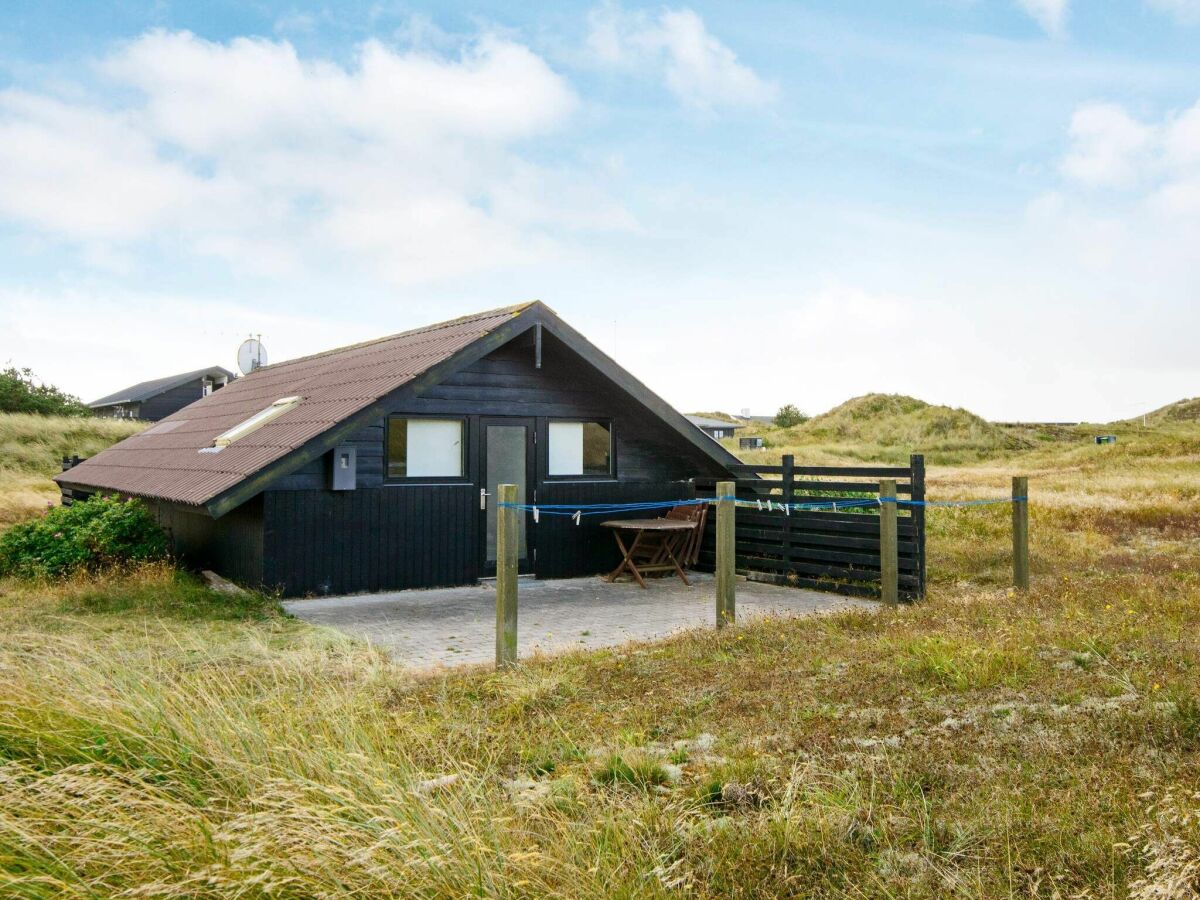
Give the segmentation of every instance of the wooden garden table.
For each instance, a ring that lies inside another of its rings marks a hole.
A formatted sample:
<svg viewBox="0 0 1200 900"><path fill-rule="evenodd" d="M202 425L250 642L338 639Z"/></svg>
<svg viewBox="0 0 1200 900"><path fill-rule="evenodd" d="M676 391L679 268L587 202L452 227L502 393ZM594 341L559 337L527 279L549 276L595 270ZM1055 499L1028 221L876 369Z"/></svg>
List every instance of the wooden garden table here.
<svg viewBox="0 0 1200 900"><path fill-rule="evenodd" d="M642 574L661 571L673 572L689 587L690 583L674 552L685 543L687 535L697 527L696 522L674 519L660 518L656 519L641 519L611 520L601 523L602 527L611 528L623 558L619 566L605 578L613 583L627 568L642 588L647 587ZM633 541L627 546L622 538L622 532L633 532Z"/></svg>

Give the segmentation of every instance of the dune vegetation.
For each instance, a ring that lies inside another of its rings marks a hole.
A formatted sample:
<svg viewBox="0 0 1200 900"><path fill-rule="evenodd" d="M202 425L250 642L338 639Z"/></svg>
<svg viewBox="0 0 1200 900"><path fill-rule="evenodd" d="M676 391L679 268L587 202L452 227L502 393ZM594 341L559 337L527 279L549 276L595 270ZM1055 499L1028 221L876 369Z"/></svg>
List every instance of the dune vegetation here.
<svg viewBox="0 0 1200 900"><path fill-rule="evenodd" d="M838 461L854 460L896 463L906 462L914 448L919 448L931 463L956 463L994 458L999 454L1028 447L1029 439L1021 433L989 422L966 410L929 404L912 397L888 394L868 394L847 401L831 410L788 428L780 428L768 423L752 423L737 436L763 436L768 446L764 452L740 454L752 461L775 459L782 453L793 453L799 459ZM737 440L726 443L736 450Z"/></svg>
<svg viewBox="0 0 1200 900"><path fill-rule="evenodd" d="M1181 400L1158 409L1148 414L1145 418L1146 422L1153 422L1157 424L1176 422L1193 422L1200 421L1200 397ZM1135 419L1131 422L1135 424L1140 420Z"/></svg>
<svg viewBox="0 0 1200 900"><path fill-rule="evenodd" d="M963 449L957 462L930 466L931 497L1004 496L1011 474L1030 475L1034 584L1028 595L1009 590L1007 507L930 510L930 597L892 612L852 612L811 620L764 620L649 644L530 660L514 671L409 672L368 646L284 617L268 597L229 600L163 565L52 584L0 582L0 893L26 897L160 896L474 896L1187 897L1200 885L1200 424L1117 427L1118 444L1097 446L1086 429L1023 437L982 459ZM874 453L881 432L867 430L794 445L805 459L841 461ZM883 459L927 447L897 443Z"/></svg>
<svg viewBox="0 0 1200 900"><path fill-rule="evenodd" d="M58 502L59 492L51 477L61 471L61 458L76 455L86 458L143 429L147 423L116 419L73 416L51 416L28 413L0 413L0 529Z"/></svg>

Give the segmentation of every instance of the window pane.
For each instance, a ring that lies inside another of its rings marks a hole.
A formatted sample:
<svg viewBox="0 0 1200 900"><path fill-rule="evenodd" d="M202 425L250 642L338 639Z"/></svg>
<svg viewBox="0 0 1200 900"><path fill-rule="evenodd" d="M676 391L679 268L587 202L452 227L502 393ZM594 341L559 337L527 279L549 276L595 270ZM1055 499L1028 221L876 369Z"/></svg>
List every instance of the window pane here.
<svg viewBox="0 0 1200 900"><path fill-rule="evenodd" d="M487 561L493 564L496 560L497 528L497 515L496 499L499 484L516 484L518 502L525 503L528 497L526 481L526 453L527 431L526 426L488 425L486 432L486 543ZM518 559L527 559L526 515L517 515L518 530L517 549Z"/></svg>
<svg viewBox="0 0 1200 900"><path fill-rule="evenodd" d="M596 422L588 422L583 425L583 474L594 475L607 475L611 473L611 438L610 431L607 425Z"/></svg>
<svg viewBox="0 0 1200 900"><path fill-rule="evenodd" d="M611 436L609 426L598 422L550 422L549 427L548 474L552 476L593 475L611 475Z"/></svg>
<svg viewBox="0 0 1200 900"><path fill-rule="evenodd" d="M463 477L463 423L458 420L409 419L393 418L390 422L388 432L388 477Z"/></svg>
<svg viewBox="0 0 1200 900"><path fill-rule="evenodd" d="M387 430L387 460L388 464L387 473L390 478L405 477L407 469L407 420L394 418L389 421L389 426Z"/></svg>
<svg viewBox="0 0 1200 900"><path fill-rule="evenodd" d="M583 474L584 444L584 423L570 422L550 422L549 427L549 475L574 475Z"/></svg>

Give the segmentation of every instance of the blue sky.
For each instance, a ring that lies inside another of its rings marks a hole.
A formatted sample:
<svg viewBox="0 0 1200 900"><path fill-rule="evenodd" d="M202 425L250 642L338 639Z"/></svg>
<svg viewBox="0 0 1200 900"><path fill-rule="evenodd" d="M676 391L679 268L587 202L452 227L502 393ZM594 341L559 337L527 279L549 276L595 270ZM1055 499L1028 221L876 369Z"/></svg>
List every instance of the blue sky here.
<svg viewBox="0 0 1200 900"><path fill-rule="evenodd" d="M910 3L567 4L217 3L6 4L0 32L0 355L89 399L140 379L231 360L239 339L255 331L276 360L529 298L542 299L681 409L771 410L788 401L814 413L867 390L899 391L1006 419L1117 419L1200 391L1195 345L1200 304L1200 1L933 0Z"/></svg>

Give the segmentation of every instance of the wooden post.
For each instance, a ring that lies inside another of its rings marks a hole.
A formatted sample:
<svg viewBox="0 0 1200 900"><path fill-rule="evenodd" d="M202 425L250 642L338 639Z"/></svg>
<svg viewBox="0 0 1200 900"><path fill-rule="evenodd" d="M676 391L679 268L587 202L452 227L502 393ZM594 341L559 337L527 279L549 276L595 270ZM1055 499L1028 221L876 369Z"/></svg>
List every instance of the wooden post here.
<svg viewBox="0 0 1200 900"><path fill-rule="evenodd" d="M1029 532L1028 503L1028 478L1024 476L1014 476L1012 480L1013 548L1014 586L1021 591L1028 590L1030 581L1029 552L1028 542Z"/></svg>
<svg viewBox="0 0 1200 900"><path fill-rule="evenodd" d="M736 546L735 529L736 491L736 481L723 481L716 484L717 508L716 551L716 626L720 628L735 622L735 564Z"/></svg>
<svg viewBox="0 0 1200 900"><path fill-rule="evenodd" d="M497 669L509 668L517 663L518 607L518 568L517 551L519 511L508 504L517 503L517 486L513 484L500 484L497 490L496 577L496 645L495 660Z"/></svg>
<svg viewBox="0 0 1200 900"><path fill-rule="evenodd" d="M882 479L879 484L880 508L880 550L881 572L881 598L886 606L895 606L898 601L898 509L895 479Z"/></svg>
<svg viewBox="0 0 1200 900"><path fill-rule="evenodd" d="M793 455L782 455L782 477L781 484L782 488L781 497L783 503L790 505L794 502L795 494L795 463ZM792 546L792 519L790 514L784 516L782 536L784 560L790 562Z"/></svg>
<svg viewBox="0 0 1200 900"><path fill-rule="evenodd" d="M925 596L927 577L926 531L926 509L923 504L926 498L924 458L922 454L914 454L910 456L911 484L911 499L915 502L911 509L911 513L915 534L915 548L917 567L917 596L921 599Z"/></svg>

